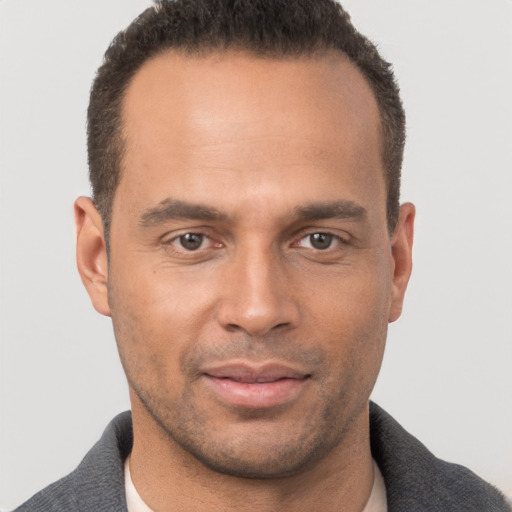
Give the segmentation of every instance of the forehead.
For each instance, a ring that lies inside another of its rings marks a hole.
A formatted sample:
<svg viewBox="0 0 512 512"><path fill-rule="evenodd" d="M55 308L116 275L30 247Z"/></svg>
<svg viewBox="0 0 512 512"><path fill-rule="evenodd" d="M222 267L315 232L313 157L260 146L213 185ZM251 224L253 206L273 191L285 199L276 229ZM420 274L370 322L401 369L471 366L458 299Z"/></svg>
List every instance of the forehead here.
<svg viewBox="0 0 512 512"><path fill-rule="evenodd" d="M333 177L343 178L348 189L358 187L362 191L383 186L381 151L380 119L377 104L369 85L356 67L341 54L328 53L301 58L274 59L233 52L218 52L203 56L191 56L170 51L148 60L135 75L127 90L123 104L123 129L126 145L120 186L151 194L154 202L165 198L169 190L181 187L190 194L205 195L212 184L210 179L227 177L234 186L260 190L270 181L290 190L292 176L302 183L306 179L312 195L323 192L332 185ZM148 188L148 180L162 184L161 190ZM304 187L297 193L305 194Z"/></svg>
<svg viewBox="0 0 512 512"><path fill-rule="evenodd" d="M357 135L357 130L367 130L366 121L374 121L374 128L378 129L380 121L376 100L366 80L355 66L343 54L332 52L298 58L289 57L280 59L264 58L241 52L212 52L202 57L169 51L148 60L135 75L128 88L123 104L123 120L126 127L144 129L151 118L160 117L162 113L174 114L166 118L167 128L172 129L178 125L183 136L189 134L182 129L190 128L188 121L197 121L200 117L208 120L208 129L212 124L242 127L248 124L252 131L258 122L270 130L282 128L281 120L289 125L292 120L302 121L295 127L305 132L316 132L319 124L331 123L331 129L350 122L352 131Z"/></svg>

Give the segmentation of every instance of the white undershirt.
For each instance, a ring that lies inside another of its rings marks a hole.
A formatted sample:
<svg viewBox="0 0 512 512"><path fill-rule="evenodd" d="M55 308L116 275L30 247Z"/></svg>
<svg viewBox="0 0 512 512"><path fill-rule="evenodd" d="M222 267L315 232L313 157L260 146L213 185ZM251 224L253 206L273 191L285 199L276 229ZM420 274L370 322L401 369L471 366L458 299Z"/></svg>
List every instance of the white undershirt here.
<svg viewBox="0 0 512 512"><path fill-rule="evenodd" d="M387 504L385 483L382 475L378 466L373 459L374 473L374 482L371 494L365 507L362 512L387 512Z"/></svg>
<svg viewBox="0 0 512 512"><path fill-rule="evenodd" d="M387 512L386 493L384 480L377 464L373 460L374 470L374 482L371 494L365 507L362 512ZM126 499L128 512L154 512L142 499L136 489L131 478L129 463L129 456L125 462L124 466Z"/></svg>
<svg viewBox="0 0 512 512"><path fill-rule="evenodd" d="M133 483L131 476L129 465L129 461L130 457L128 456L125 461L124 467L125 483L125 488L127 507L128 512L153 512L151 508L143 501L136 489Z"/></svg>

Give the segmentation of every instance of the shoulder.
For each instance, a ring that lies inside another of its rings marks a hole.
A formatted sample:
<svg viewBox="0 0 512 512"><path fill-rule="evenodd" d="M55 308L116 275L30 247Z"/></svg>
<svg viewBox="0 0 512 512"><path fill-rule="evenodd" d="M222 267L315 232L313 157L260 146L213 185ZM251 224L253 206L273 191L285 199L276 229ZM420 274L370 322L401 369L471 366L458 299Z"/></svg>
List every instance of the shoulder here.
<svg viewBox="0 0 512 512"><path fill-rule="evenodd" d="M54 512L66 510L79 510L74 491L75 485L73 482L73 472L71 474L52 484L40 491L27 501L15 510L15 512L22 512L43 511Z"/></svg>
<svg viewBox="0 0 512 512"><path fill-rule="evenodd" d="M123 466L124 460L131 450L133 439L131 415L128 411L119 415L108 425L100 439L87 454L79 465L73 472L39 492L15 510L15 512L33 512L37 511L54 512L70 511L93 512L126 510L124 487L124 475Z"/></svg>
<svg viewBox="0 0 512 512"><path fill-rule="evenodd" d="M458 512L502 511L507 512L511 510L504 497L498 490L465 467L443 461L437 458L419 441L403 429L396 421L373 402L370 407L370 430L372 453L383 475L386 485L389 512L412 511L439 512L443 511Z"/></svg>

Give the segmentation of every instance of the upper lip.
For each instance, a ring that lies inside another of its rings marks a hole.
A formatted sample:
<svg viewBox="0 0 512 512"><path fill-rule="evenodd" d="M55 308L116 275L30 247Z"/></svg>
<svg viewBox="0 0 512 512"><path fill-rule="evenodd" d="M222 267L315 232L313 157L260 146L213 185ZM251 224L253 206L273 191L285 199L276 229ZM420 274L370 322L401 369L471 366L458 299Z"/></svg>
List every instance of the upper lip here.
<svg viewBox="0 0 512 512"><path fill-rule="evenodd" d="M293 379L302 380L311 376L305 372L284 364L276 363L271 363L257 364L245 362L231 362L229 363L223 363L209 366L200 373L216 378L223 378L245 383L258 383L273 382L282 379Z"/></svg>

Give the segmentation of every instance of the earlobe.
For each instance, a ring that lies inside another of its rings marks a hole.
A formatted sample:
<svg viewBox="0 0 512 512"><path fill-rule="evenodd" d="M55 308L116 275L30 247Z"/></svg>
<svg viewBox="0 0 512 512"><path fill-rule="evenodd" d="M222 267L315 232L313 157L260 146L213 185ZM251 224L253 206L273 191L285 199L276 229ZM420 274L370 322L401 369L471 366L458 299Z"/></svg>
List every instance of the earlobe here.
<svg viewBox="0 0 512 512"><path fill-rule="evenodd" d="M74 206L75 222L77 239L76 244L76 254L78 270L84 285L96 310L103 315L110 316L110 308L108 302L108 261L102 219L91 199L86 197L79 197L75 202Z"/></svg>
<svg viewBox="0 0 512 512"><path fill-rule="evenodd" d="M412 269L412 251L414 230L415 208L413 204L409 203L405 203L401 207L398 221L392 239L391 245L393 264L392 287L392 294L390 311L388 321L393 322L400 317L405 293Z"/></svg>

